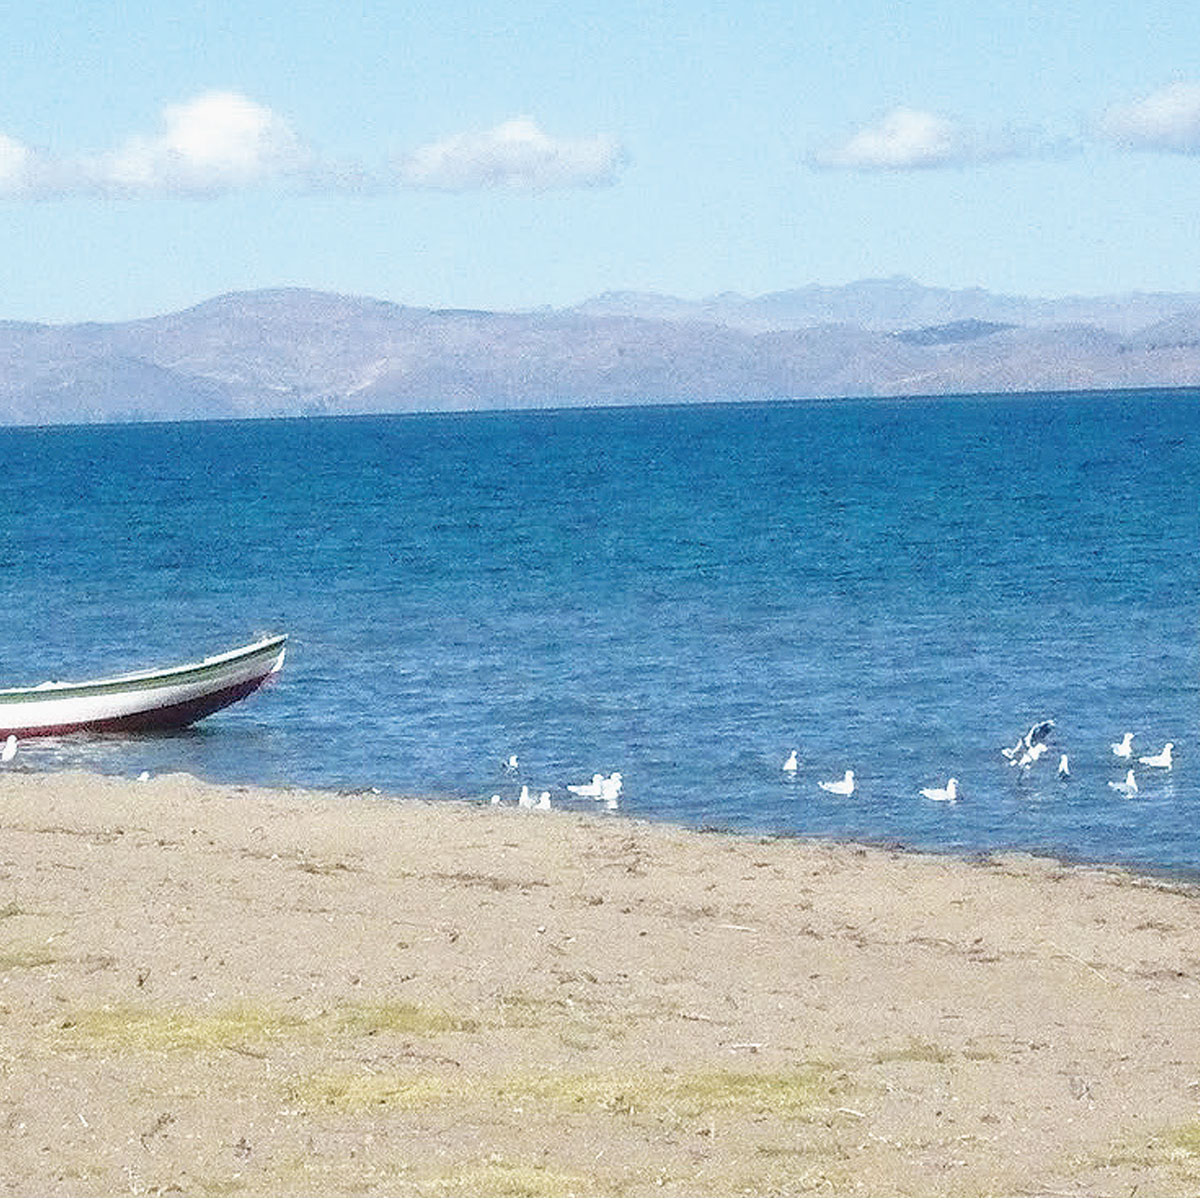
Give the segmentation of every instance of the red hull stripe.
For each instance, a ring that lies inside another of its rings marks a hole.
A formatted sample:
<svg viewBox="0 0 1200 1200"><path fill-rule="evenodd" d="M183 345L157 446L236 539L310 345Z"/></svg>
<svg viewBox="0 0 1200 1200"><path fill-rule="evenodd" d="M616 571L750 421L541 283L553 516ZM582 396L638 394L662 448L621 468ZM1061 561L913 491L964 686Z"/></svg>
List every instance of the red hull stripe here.
<svg viewBox="0 0 1200 1200"><path fill-rule="evenodd" d="M273 674L269 671L258 677L176 704L144 710L121 716L60 725L32 727L7 731L19 737L47 736L78 732L137 732L181 728L242 699L260 687Z"/></svg>

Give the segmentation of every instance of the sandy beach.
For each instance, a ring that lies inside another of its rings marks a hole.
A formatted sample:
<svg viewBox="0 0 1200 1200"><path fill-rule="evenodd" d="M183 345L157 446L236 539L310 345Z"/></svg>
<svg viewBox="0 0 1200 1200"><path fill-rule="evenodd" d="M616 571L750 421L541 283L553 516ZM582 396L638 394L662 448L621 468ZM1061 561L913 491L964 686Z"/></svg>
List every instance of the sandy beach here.
<svg viewBox="0 0 1200 1200"><path fill-rule="evenodd" d="M1200 1187L1200 894L1191 886L1017 855L973 863L882 849L691 832L614 817L210 785L179 775L140 781L10 771L0 781L0 1188L7 1194L1132 1194L1195 1194Z"/></svg>

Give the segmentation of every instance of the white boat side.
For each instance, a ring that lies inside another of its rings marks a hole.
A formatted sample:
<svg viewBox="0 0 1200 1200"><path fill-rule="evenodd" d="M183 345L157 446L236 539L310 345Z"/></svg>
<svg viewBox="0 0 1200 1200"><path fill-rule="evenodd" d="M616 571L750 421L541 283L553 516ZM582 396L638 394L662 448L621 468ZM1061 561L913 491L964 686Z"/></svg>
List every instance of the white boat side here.
<svg viewBox="0 0 1200 1200"><path fill-rule="evenodd" d="M96 731L140 730L182 727L249 695L282 668L287 637L281 634L196 662L81 682L49 682L32 687L0 689L0 735L35 736L87 730Z"/></svg>

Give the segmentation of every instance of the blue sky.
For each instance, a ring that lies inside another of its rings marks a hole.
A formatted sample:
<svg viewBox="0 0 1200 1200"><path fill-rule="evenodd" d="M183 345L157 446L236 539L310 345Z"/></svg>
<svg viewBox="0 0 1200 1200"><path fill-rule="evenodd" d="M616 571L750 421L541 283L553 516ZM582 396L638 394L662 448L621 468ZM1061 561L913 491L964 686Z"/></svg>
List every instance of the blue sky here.
<svg viewBox="0 0 1200 1200"><path fill-rule="evenodd" d="M0 10L0 320L120 320L178 309L230 290L299 285L428 306L512 309L568 305L609 289L653 290L695 298L727 290L749 294L903 273L929 284L1048 296L1144 290L1200 290L1200 4L1090 0L1089 4L859 0L669 3L654 0L342 3L329 0L38 1Z"/></svg>

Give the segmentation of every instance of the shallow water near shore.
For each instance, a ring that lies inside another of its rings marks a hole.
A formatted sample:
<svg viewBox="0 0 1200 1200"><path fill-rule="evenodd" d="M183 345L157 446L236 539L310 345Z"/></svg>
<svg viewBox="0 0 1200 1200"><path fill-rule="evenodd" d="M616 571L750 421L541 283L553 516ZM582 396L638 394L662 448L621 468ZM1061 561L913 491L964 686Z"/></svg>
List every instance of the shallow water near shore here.
<svg viewBox="0 0 1200 1200"><path fill-rule="evenodd" d="M5 685L89 676L198 658L276 630L292 635L287 664L273 688L180 734L134 738L70 738L26 743L16 763L39 769L73 765L122 775L182 769L213 780L513 801L522 783L578 807L562 785L620 769L624 811L647 819L751 831L897 841L916 848L968 851L1014 848L1170 868L1200 866L1200 565L1200 392L878 400L20 430L0 430L0 599L0 677ZM1106 785L1124 775L1108 746L1132 730L1136 756L1176 743L1171 772L1138 767L1139 795L1124 800ZM1043 717L1057 721L1050 753L1028 773L1008 767L998 750ZM854 768L858 791L838 799L816 785ZM952 807L919 796L954 775L962 793ZM1071 779L1057 780L1059 753L1070 755ZM794 778L780 768L792 748L800 760Z"/></svg>

